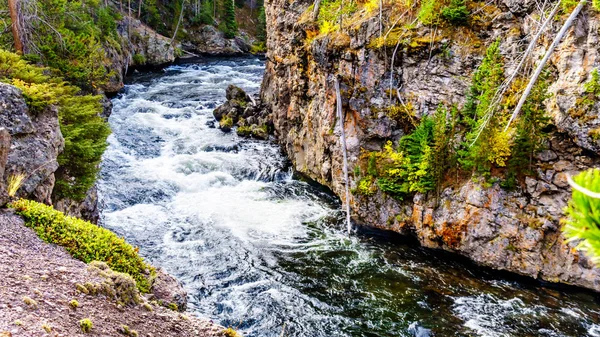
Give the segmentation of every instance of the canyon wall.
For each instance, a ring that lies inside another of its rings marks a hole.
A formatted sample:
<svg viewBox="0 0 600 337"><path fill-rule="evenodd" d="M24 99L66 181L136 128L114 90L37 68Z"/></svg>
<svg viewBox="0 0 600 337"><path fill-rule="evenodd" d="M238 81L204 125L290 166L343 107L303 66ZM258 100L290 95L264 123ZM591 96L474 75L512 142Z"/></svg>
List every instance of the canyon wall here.
<svg viewBox="0 0 600 337"><path fill-rule="evenodd" d="M389 31L387 26L380 32L378 10L362 19L348 23L344 29L315 36L315 23L312 17L312 0L272 0L267 3L268 47L266 73L262 89L262 100L270 105L279 141L298 171L327 186L344 200L344 179L340 136L342 126L346 134L350 169L360 165L364 151L379 151L388 140L397 142L407 131L401 120L390 118L384 111L390 104L412 105L417 119L432 114L440 104L462 106L471 83L471 76L480 64L487 47L499 38L507 75L512 72L539 24L540 12L535 2L525 0L492 2L470 18L474 23L469 26L435 28L416 23L407 40L398 46L376 47L373 40ZM600 271L572 244L566 244L560 230L563 210L571 196L566 176L598 165L600 144L594 132L600 125L600 104L596 103L584 114L578 113L577 99L581 97L592 70L600 66L600 15L589 6L580 15L551 58L549 64L553 79L548 91L553 95L545 101L547 114L552 117L552 130L543 150L535 156L533 174L524 178L512 192L501 188L499 182L486 182L476 177L447 177L439 195L417 193L409 200L400 201L379 191L369 196L352 193L351 198L352 218L356 223L415 236L423 246L451 251L468 257L479 264L552 282L566 283L600 291ZM540 59L567 16L562 14L541 38L533 52L533 59ZM345 120L336 120L334 80L337 76L340 80ZM395 6L386 6L383 17L391 17ZM350 173L351 188L356 188L358 178Z"/></svg>

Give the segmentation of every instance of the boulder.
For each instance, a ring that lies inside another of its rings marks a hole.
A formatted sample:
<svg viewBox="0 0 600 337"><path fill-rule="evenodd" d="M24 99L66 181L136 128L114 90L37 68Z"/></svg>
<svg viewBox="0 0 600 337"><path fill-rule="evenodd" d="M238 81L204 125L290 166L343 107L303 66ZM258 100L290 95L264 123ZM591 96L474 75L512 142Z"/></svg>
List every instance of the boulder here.
<svg viewBox="0 0 600 337"><path fill-rule="evenodd" d="M181 284L172 276L167 273L159 267L156 271L156 277L153 282L151 292L155 299L162 303L166 307L176 307L177 310L182 312L186 310L187 306L187 293Z"/></svg>
<svg viewBox="0 0 600 337"><path fill-rule="evenodd" d="M58 168L58 163L57 159L64 146L64 140L60 130L58 118L58 109L53 105L35 114L30 113L22 94L16 87L0 83L0 104L1 110L0 125L11 135L11 145L3 176L5 182L9 177L17 175L25 175L25 180L16 195L20 197L32 197L38 201L50 204L55 180L54 173Z"/></svg>

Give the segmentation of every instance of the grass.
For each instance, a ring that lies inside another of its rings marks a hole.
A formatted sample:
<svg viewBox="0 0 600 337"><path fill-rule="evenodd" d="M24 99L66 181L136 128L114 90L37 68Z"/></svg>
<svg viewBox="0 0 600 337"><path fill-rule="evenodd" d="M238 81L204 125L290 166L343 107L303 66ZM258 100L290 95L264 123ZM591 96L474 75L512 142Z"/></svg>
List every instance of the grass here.
<svg viewBox="0 0 600 337"><path fill-rule="evenodd" d="M14 197L22 185L25 179L25 174L14 174L16 175L12 175L8 178L7 191L7 192L10 197Z"/></svg>

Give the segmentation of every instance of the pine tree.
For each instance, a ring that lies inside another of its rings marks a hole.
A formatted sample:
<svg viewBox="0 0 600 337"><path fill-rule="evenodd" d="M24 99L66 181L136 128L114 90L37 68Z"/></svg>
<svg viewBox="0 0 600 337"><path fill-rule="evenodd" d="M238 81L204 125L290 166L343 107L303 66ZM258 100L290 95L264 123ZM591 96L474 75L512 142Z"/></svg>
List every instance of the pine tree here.
<svg viewBox="0 0 600 337"><path fill-rule="evenodd" d="M497 111L491 111L491 105L495 95L504 78L503 68L504 64L500 51L500 41L498 40L489 47L483 60L473 77L473 82L467 97L467 102L461 114L466 125L470 130L467 134L462 150L460 151L461 157L460 161L465 169L474 169L484 174L488 173L493 165L504 166L506 158L510 155L507 134L501 131L502 118Z"/></svg>
<svg viewBox="0 0 600 337"><path fill-rule="evenodd" d="M543 140L547 135L543 130L548 124L550 119L546 114L544 102L549 96L547 92L548 86L547 76L545 73L533 89L527 101L522 109L522 113L517 123L517 127L512 150L512 155L507 164L508 171L506 180L502 185L506 188L514 188L518 177L532 173L533 156L542 149Z"/></svg>
<svg viewBox="0 0 600 337"><path fill-rule="evenodd" d="M258 13L258 19L257 17L258 22L257 33L256 32L257 39L261 42L265 42L267 37L266 32L266 18L264 4L264 0L259 0L257 1Z"/></svg>
<svg viewBox="0 0 600 337"><path fill-rule="evenodd" d="M234 0L224 0L223 22L221 28L224 33L226 38L234 38L238 31L238 28L235 15L235 4Z"/></svg>

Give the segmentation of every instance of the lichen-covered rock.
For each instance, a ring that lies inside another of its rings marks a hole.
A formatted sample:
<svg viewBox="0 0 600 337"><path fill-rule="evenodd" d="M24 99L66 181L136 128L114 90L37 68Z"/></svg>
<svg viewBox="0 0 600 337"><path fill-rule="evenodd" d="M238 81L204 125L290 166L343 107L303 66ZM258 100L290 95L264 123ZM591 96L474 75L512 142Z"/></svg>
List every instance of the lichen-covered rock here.
<svg viewBox="0 0 600 337"><path fill-rule="evenodd" d="M50 204L55 180L54 173L58 168L57 158L64 146L64 141L59 127L58 112L56 106L50 106L35 114L30 112L20 91L11 85L0 83L0 104L2 108L0 120L0 127L4 127L12 137L10 149L3 177L6 182L9 177L22 174L25 178L22 185L17 194L18 197L32 197L38 201Z"/></svg>
<svg viewBox="0 0 600 337"><path fill-rule="evenodd" d="M350 168L357 166L363 151L379 151L387 140L396 141L406 133L406 121L387 113L386 108L399 97L414 113L413 119L432 114L440 103L462 106L474 71L479 64L487 46L500 37L507 75L513 71L527 43L523 38L535 35L539 13L535 2L527 0L508 0L495 3L479 15L492 15L493 19L483 20L466 36L453 40L451 35L418 24L411 32L414 43L401 46L396 55L392 74L390 65L393 50L373 47L371 42L380 35L377 17L357 22L355 27L312 39L308 38L312 23L303 15L313 2L308 0L274 0L265 8L269 33L266 71L260 99L271 107L276 136L298 171L327 186L344 199L345 186L340 139L341 127L345 132ZM600 103L596 102L583 116L574 110L593 69L600 66L598 45L600 18L587 7L550 60L549 66L556 76L549 89L553 96L544 103L557 129L549 140L547 149L536 156L534 175L510 193L496 185L488 187L468 179L453 179L447 182L440 196L416 194L413 200L399 201L379 191L370 196L351 195L353 218L357 223L416 236L423 246L448 250L464 255L481 264L549 281L573 284L600 291L600 272L585 256L565 241L559 229L563 209L571 196L566 176L599 164L600 137ZM534 50L532 59L540 59L561 25L552 26ZM336 97L333 83L336 76L340 79L345 119L341 122L336 116Z"/></svg>

